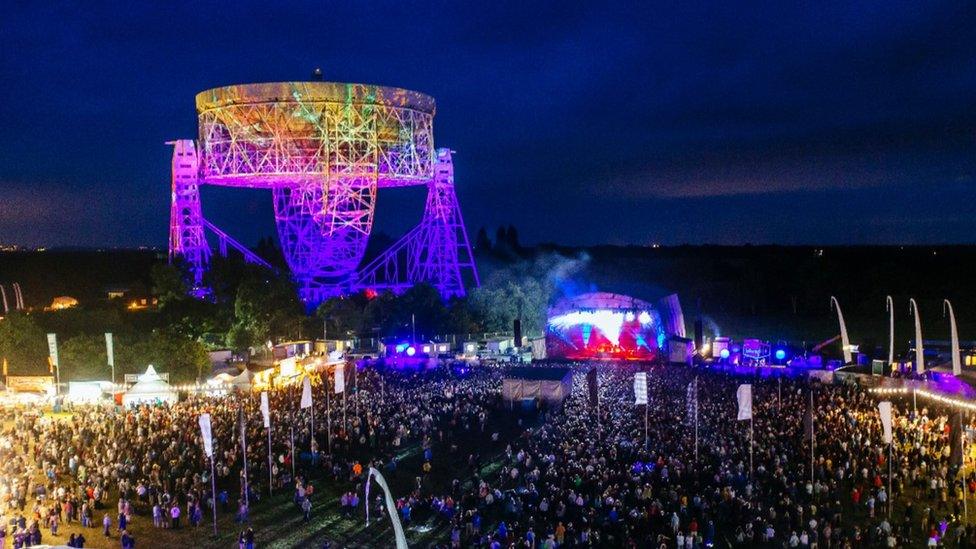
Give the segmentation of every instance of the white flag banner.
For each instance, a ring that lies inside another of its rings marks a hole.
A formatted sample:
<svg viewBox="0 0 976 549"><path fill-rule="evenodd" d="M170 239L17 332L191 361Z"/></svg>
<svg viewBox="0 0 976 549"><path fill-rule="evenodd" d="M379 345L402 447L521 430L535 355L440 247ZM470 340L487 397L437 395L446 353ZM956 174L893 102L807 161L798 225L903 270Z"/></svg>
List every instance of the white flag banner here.
<svg viewBox="0 0 976 549"><path fill-rule="evenodd" d="M114 356L113 333L105 333L106 346L107 354L107 364L110 366L114 366Z"/></svg>
<svg viewBox="0 0 976 549"><path fill-rule="evenodd" d="M306 376L303 380L303 388L300 406L301 409L312 408L312 391L311 387L310 378Z"/></svg>
<svg viewBox="0 0 976 549"><path fill-rule="evenodd" d="M647 404L647 381L645 372L639 372L635 374L634 383L635 405Z"/></svg>
<svg viewBox="0 0 976 549"><path fill-rule="evenodd" d="M270 409L269 404L268 395L267 391L262 391L261 395L260 408L263 418L264 428L270 428Z"/></svg>
<svg viewBox="0 0 976 549"><path fill-rule="evenodd" d="M951 354L953 375L958 376L961 374L961 362L960 347L956 322L953 307L947 298L944 302L944 313L947 308L950 322Z"/></svg>
<svg viewBox="0 0 976 549"><path fill-rule="evenodd" d="M839 326L841 338L843 355L845 364L850 364L852 361L852 353L849 336L847 331L846 324L836 297L831 296L830 300L832 307L836 309L838 316Z"/></svg>
<svg viewBox="0 0 976 549"><path fill-rule="evenodd" d="M209 414L203 414L199 416L199 423L204 446L205 453L207 457L212 457L213 454L211 419Z"/></svg>
<svg viewBox="0 0 976 549"><path fill-rule="evenodd" d="M344 374L345 364L338 364L335 369L335 374L334 391L336 394L344 392Z"/></svg>
<svg viewBox="0 0 976 549"><path fill-rule="evenodd" d="M891 444L893 440L892 429L892 405L890 401L883 401L878 403L879 412L883 429L883 439L886 444Z"/></svg>
<svg viewBox="0 0 976 549"><path fill-rule="evenodd" d="M910 307L914 314L915 326L915 363L916 373L920 374L925 372L924 347L924 341L922 335L919 312L917 303L913 297L910 301Z"/></svg>
<svg viewBox="0 0 976 549"><path fill-rule="evenodd" d="M367 508L367 514L370 503L368 492L369 488L370 478L375 479L378 485L383 489L385 498L386 508L390 517L394 529L396 545L396 549L407 549L408 547L402 525L397 511L396 504L383 475L379 471L372 467L370 467L367 478L365 504Z"/></svg>
<svg viewBox="0 0 976 549"><path fill-rule="evenodd" d="M737 388L738 411L737 419L740 420L752 419L753 415L752 388L751 384L742 384Z"/></svg>
<svg viewBox="0 0 976 549"><path fill-rule="evenodd" d="M49 350L49 355L54 366L59 366L58 352L56 334L52 333L47 334L47 339Z"/></svg>

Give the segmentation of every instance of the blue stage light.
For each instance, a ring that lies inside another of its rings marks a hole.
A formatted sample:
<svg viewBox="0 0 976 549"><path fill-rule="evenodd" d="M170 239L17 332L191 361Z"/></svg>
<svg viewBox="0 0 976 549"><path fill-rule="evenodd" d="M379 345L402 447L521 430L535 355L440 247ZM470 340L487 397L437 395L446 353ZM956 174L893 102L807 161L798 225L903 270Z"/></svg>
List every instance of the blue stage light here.
<svg viewBox="0 0 976 549"><path fill-rule="evenodd" d="M416 350L413 346L409 346L406 350L406 354L411 357L415 355L416 351Z"/></svg>
<svg viewBox="0 0 976 549"><path fill-rule="evenodd" d="M728 359L730 355L730 351L727 349L722 349L720 352L720 357L723 359Z"/></svg>
<svg viewBox="0 0 976 549"><path fill-rule="evenodd" d="M786 354L785 350L781 349L777 349L775 352L775 356L776 360L784 360L786 356Z"/></svg>

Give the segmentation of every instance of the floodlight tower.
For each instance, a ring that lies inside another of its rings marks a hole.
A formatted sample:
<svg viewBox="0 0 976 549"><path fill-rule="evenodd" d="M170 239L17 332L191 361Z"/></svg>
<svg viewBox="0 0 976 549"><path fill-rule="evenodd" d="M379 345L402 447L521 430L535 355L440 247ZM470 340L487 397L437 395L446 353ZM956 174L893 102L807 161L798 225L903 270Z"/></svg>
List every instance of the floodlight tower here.
<svg viewBox="0 0 976 549"><path fill-rule="evenodd" d="M229 243L253 262L264 262L205 220L200 212L199 188L201 184L267 189L272 193L276 226L284 257L299 287L300 296L310 307L329 297L368 288L399 292L420 281L434 285L445 298L465 295L465 280L477 286L478 276L454 190L453 165L450 150L433 148L434 100L430 96L398 88L314 81L239 85L212 89L196 95L200 140L191 156L179 145L174 149L173 196L170 251L189 261L195 285L200 285L209 257L203 226L217 233L224 251ZM421 223L375 260L360 269L374 217L378 188L426 185L429 194ZM177 169L177 155L182 149L187 172L197 172L195 185Z"/></svg>

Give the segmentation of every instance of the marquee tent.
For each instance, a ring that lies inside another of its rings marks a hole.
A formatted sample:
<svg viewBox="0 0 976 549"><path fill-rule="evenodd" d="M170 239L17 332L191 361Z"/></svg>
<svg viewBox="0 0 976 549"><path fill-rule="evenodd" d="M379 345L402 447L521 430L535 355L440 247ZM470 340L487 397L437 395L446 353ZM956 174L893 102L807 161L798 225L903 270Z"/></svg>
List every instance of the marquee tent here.
<svg viewBox="0 0 976 549"><path fill-rule="evenodd" d="M231 379L229 383L235 388L242 390L250 389L251 385L252 385L255 374L246 368L239 375Z"/></svg>
<svg viewBox="0 0 976 549"><path fill-rule="evenodd" d="M178 399L177 393L166 381L162 380L155 370L153 366L149 365L145 373L139 376L139 381L132 386L122 395L122 402L123 406L129 406L133 404L152 403L176 403Z"/></svg>

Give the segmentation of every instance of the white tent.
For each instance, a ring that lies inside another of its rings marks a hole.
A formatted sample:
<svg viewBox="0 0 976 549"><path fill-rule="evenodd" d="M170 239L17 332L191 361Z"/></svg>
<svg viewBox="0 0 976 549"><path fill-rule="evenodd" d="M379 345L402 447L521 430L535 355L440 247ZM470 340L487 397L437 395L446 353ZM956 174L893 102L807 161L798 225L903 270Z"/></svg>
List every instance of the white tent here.
<svg viewBox="0 0 976 549"><path fill-rule="evenodd" d="M122 400L123 406L128 406L133 404L150 403L176 403L178 399L177 393L166 381L162 380L155 370L153 366L149 365L145 373L139 376L139 381L123 394Z"/></svg>
<svg viewBox="0 0 976 549"><path fill-rule="evenodd" d="M236 388L244 390L248 389L251 387L255 374L246 368L239 375L231 379L229 383Z"/></svg>
<svg viewBox="0 0 976 549"><path fill-rule="evenodd" d="M222 372L207 381L211 384L228 384L232 382L236 377L226 372Z"/></svg>

